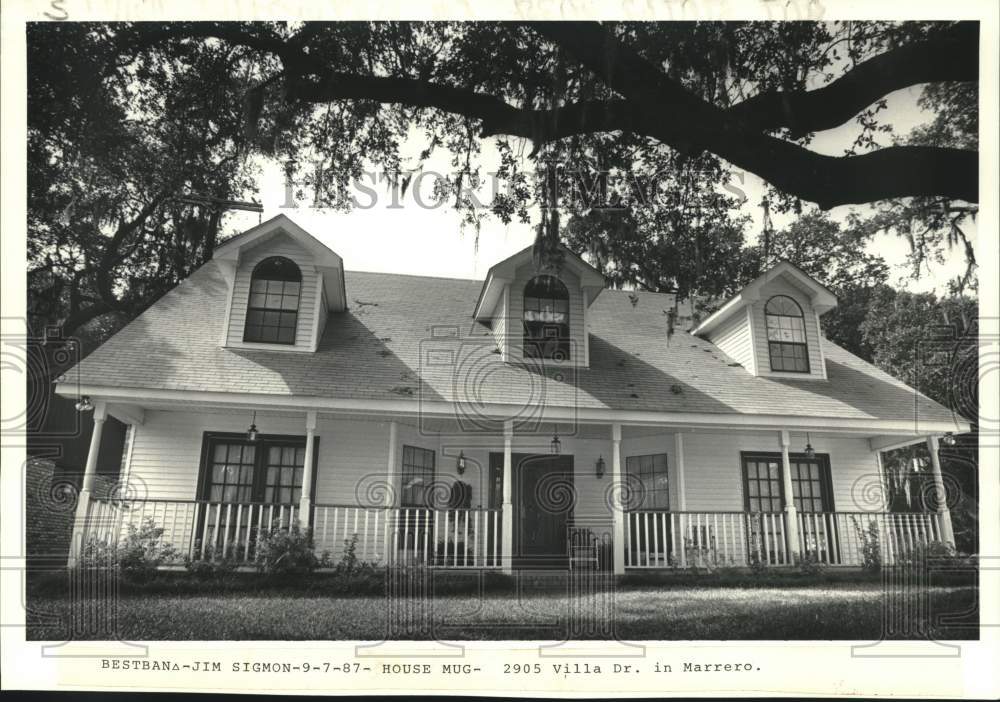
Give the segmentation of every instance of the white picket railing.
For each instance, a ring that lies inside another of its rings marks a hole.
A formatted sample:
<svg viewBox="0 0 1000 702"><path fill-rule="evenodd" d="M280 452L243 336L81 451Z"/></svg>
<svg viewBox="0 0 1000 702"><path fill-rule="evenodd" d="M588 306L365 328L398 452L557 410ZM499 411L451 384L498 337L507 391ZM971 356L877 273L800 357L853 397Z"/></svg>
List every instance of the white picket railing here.
<svg viewBox="0 0 1000 702"><path fill-rule="evenodd" d="M159 538L161 544L173 546L179 560L185 557L194 560L217 560L225 557L238 562L252 562L256 557L256 546L259 535L277 529L286 529L297 522L298 506L257 503L232 503L174 500L115 500L93 499L89 502L83 539L85 545L93 541L113 546L127 537L131 526L140 531L149 520L155 528L163 530Z"/></svg>
<svg viewBox="0 0 1000 702"><path fill-rule="evenodd" d="M326 555L329 563L335 566L352 547L355 559L369 563L459 568L493 568L501 566L500 511L487 509L434 509L367 507L319 504L314 506L311 521L313 545L317 555ZM139 530L149 519L155 528L163 529L159 542L173 546L179 560L219 560L224 556L239 563L251 564L257 559L257 545L260 534L298 524L299 512L297 505L169 500L121 500L91 499L84 529L83 543L97 542L109 545L117 544L128 535L130 525Z"/></svg>
<svg viewBox="0 0 1000 702"><path fill-rule="evenodd" d="M362 507L346 505L316 505L313 514L313 537L317 553L326 552L333 562L339 561L352 543L357 560L396 565L419 565L455 568L496 568L501 565L500 540L501 510L480 508L453 509Z"/></svg>
<svg viewBox="0 0 1000 702"><path fill-rule="evenodd" d="M627 514L625 559L627 568L685 568L762 565L790 565L796 562L789 551L785 513L703 512L634 511ZM865 563L865 544L877 544L881 563L889 566L901 564L919 545L942 539L938 515L930 513L830 512L826 513L798 513L799 559L810 556L817 562L829 565L860 566Z"/></svg>
<svg viewBox="0 0 1000 702"><path fill-rule="evenodd" d="M627 514L625 562L627 568L667 568L745 566L755 558L768 565L782 565L789 562L783 516L779 513L750 514L743 512L708 512L632 511Z"/></svg>
<svg viewBox="0 0 1000 702"><path fill-rule="evenodd" d="M942 539L938 515L934 513L840 512L821 513L799 513L798 526L801 556L811 555L817 562L834 565L860 566L864 564L866 543L877 544L881 563L885 565L896 565L908 558L918 546Z"/></svg>

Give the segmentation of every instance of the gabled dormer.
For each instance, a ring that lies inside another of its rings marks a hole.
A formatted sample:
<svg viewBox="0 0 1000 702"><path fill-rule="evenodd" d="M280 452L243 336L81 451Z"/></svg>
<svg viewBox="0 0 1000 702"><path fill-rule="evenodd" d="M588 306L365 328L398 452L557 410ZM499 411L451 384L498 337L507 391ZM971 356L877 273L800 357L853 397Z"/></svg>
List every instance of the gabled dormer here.
<svg viewBox="0 0 1000 702"><path fill-rule="evenodd" d="M224 327L220 332L222 346L230 348L310 352L316 350L329 313L347 308L342 258L283 214L222 243L215 251L213 260L223 272L229 285L228 303Z"/></svg>
<svg viewBox="0 0 1000 702"><path fill-rule="evenodd" d="M562 246L564 257L559 268L539 268L534 261L531 246L490 267L474 310L474 319L491 326L497 350L506 363L541 362L585 367L589 365L588 309L604 288L603 275L567 248Z"/></svg>
<svg viewBox="0 0 1000 702"><path fill-rule="evenodd" d="M837 297L825 287L791 263L781 262L750 283L718 310L694 328L691 332L710 341L756 376L825 380L827 376L821 341L820 316L837 305Z"/></svg>

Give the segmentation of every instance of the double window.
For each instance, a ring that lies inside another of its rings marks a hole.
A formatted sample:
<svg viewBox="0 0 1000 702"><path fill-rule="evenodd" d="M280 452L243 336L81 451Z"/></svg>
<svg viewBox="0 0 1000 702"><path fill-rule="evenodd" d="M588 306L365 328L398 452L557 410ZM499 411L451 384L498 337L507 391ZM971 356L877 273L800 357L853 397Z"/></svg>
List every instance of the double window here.
<svg viewBox="0 0 1000 702"><path fill-rule="evenodd" d="M265 259L256 265L252 275L244 336L244 342L261 342L293 345L296 339L297 319L302 280L301 271L295 263L285 257L275 256Z"/></svg>
<svg viewBox="0 0 1000 702"><path fill-rule="evenodd" d="M810 373L803 310L794 299L786 295L776 295L768 300L765 307L765 313L771 370L776 371Z"/></svg>
<svg viewBox="0 0 1000 702"><path fill-rule="evenodd" d="M261 437L251 442L242 435L210 435L206 437L205 464L203 469L202 498L211 502L234 503L260 502L277 505L296 505L300 502L305 458L305 439L295 437Z"/></svg>
<svg viewBox="0 0 1000 702"><path fill-rule="evenodd" d="M550 359L562 361L570 360L569 294L565 285L556 276L542 275L531 279L524 288L523 298L524 356L528 358Z"/></svg>
<svg viewBox="0 0 1000 702"><path fill-rule="evenodd" d="M743 454L743 471L745 506L748 512L769 513L780 512L783 508L784 491L781 470L781 454ZM825 454L809 458L803 455L791 454L790 461L793 498L796 509L801 513L826 512L833 511L832 494L829 461Z"/></svg>

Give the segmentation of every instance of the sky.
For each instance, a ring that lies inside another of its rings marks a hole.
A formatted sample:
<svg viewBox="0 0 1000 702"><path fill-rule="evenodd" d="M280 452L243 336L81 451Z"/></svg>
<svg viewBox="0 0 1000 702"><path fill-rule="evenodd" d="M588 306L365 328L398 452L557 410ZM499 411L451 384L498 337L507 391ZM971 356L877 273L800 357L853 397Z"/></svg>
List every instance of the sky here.
<svg viewBox="0 0 1000 702"><path fill-rule="evenodd" d="M377 186L374 206L345 213L313 206L311 199L288 199L282 165L273 161L263 162L260 189L255 198L264 208L262 220L284 213L343 257L347 270L388 272L459 278L482 279L491 265L532 244L538 211L533 210L531 224L516 222L505 225L494 217L487 217L477 236L473 227L461 227L461 215L450 203L433 208L420 205L432 203L430 178L394 202L385 185ZM891 283L914 292L933 291L944 293L947 282L965 271L964 253L958 248L947 252L944 263L935 263L915 281L905 263L910 248L903 238L890 234L875 236L868 249L881 255L892 267ZM884 118L901 136L932 117L917 106L919 86L889 94ZM818 134L809 148L827 154L840 156L853 141L858 129L852 123ZM753 219L748 236L752 241L762 229L762 212L759 206L765 188L761 179L748 172L741 186L748 196L741 210ZM258 224L258 214L234 211L224 219L224 236L239 232ZM449 167L447 154L435 154L426 162L425 171L446 172ZM426 144L416 132L403 146L403 152L416 155ZM496 156L492 146L484 143L482 161L487 172ZM788 224L795 215L772 215L773 225L779 229ZM832 217L843 221L853 207L842 206L829 211ZM973 223L965 229L975 245L976 227ZM367 206L372 200L359 192L358 199ZM862 213L869 207L854 207Z"/></svg>

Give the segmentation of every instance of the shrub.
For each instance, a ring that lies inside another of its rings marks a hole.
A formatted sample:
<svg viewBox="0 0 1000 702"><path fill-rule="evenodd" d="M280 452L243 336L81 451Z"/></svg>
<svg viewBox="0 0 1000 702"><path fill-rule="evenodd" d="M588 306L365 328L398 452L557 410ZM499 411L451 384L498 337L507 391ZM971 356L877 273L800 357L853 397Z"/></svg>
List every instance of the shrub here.
<svg viewBox="0 0 1000 702"><path fill-rule="evenodd" d="M820 574L825 571L825 564L819 558L815 549L807 549L802 557L798 561L798 567L801 574L810 576Z"/></svg>
<svg viewBox="0 0 1000 702"><path fill-rule="evenodd" d="M376 567L374 564L361 560L357 556L357 548L358 536L355 532L351 538L344 541L345 547L340 560L334 567L334 571L337 575L344 576L351 576L370 573L375 571ZM324 561L329 562L329 553L324 553Z"/></svg>
<svg viewBox="0 0 1000 702"><path fill-rule="evenodd" d="M869 521L867 527L863 527L857 519L852 515L852 522L862 550L862 569L867 572L880 572L882 567L882 558L878 523L873 519Z"/></svg>
<svg viewBox="0 0 1000 702"><path fill-rule="evenodd" d="M313 549L310 530L293 525L290 529L277 528L260 536L257 543L256 565L261 572L274 575L286 575L310 573L319 566L319 561Z"/></svg>
<svg viewBox="0 0 1000 702"><path fill-rule="evenodd" d="M117 543L92 540L85 545L81 558L81 566L87 568L111 568L117 570L126 580L141 581L148 579L161 565L176 561L179 553L172 545L161 541L165 529L157 526L151 518L146 518L137 526L133 523L128 523L126 535Z"/></svg>

